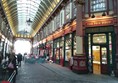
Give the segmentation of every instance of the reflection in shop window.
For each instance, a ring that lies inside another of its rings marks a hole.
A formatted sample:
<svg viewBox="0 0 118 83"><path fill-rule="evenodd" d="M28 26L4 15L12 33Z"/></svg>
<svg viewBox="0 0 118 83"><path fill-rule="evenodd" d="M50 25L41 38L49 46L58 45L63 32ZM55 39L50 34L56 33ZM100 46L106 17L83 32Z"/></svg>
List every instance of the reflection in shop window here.
<svg viewBox="0 0 118 83"><path fill-rule="evenodd" d="M102 11L106 10L106 3L105 5L106 1L107 0L91 0L91 12Z"/></svg>

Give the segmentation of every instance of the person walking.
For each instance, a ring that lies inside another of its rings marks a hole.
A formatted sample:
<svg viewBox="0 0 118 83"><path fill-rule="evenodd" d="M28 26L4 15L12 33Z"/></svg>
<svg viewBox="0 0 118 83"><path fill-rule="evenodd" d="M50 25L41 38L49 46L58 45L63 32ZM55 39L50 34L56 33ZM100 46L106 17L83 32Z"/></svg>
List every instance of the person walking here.
<svg viewBox="0 0 118 83"><path fill-rule="evenodd" d="M17 56L18 65L21 66L22 56L22 54L20 52Z"/></svg>
<svg viewBox="0 0 118 83"><path fill-rule="evenodd" d="M16 72L16 74L15 74L13 79L13 83L16 83L16 76L17 72L16 61L16 57L14 52L10 54L8 62L8 66L9 76L10 76L14 73L12 72Z"/></svg>

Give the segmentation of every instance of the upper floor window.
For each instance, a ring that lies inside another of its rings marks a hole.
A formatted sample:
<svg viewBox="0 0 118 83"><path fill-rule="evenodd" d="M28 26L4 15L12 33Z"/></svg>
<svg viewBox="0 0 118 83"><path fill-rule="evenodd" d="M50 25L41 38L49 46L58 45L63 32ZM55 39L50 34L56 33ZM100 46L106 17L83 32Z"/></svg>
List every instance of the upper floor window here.
<svg viewBox="0 0 118 83"><path fill-rule="evenodd" d="M106 10L106 0L91 0L91 12L103 11Z"/></svg>
<svg viewBox="0 0 118 83"><path fill-rule="evenodd" d="M50 21L49 25L49 29L47 30L49 30L49 34L53 33L52 32L52 23Z"/></svg>
<svg viewBox="0 0 118 83"><path fill-rule="evenodd" d="M60 24L60 12L56 17L56 28L59 28Z"/></svg>
<svg viewBox="0 0 118 83"><path fill-rule="evenodd" d="M64 23L64 10L61 10L60 15L60 25L61 27Z"/></svg>
<svg viewBox="0 0 118 83"><path fill-rule="evenodd" d="M43 31L42 30L40 31L41 39L43 39Z"/></svg>
<svg viewBox="0 0 118 83"><path fill-rule="evenodd" d="M46 29L44 27L43 32L44 37L46 37Z"/></svg>
<svg viewBox="0 0 118 83"><path fill-rule="evenodd" d="M65 7L66 12L65 10L66 16L65 22L66 20L66 22L69 21L70 17L70 4L67 4L66 9Z"/></svg>
<svg viewBox="0 0 118 83"><path fill-rule="evenodd" d="M49 35L49 30L50 28L48 23L47 28L47 35Z"/></svg>
<svg viewBox="0 0 118 83"><path fill-rule="evenodd" d="M54 30L54 19L51 21L52 25L52 33Z"/></svg>
<svg viewBox="0 0 118 83"><path fill-rule="evenodd" d="M56 29L56 16L54 19L54 32Z"/></svg>
<svg viewBox="0 0 118 83"><path fill-rule="evenodd" d="M38 32L38 41L40 41L40 34Z"/></svg>
<svg viewBox="0 0 118 83"><path fill-rule="evenodd" d="M73 3L72 8L73 14L72 12L73 17L77 17L76 16L77 9L74 3L73 1L72 5Z"/></svg>
<svg viewBox="0 0 118 83"><path fill-rule="evenodd" d="M44 38L45 37L44 30L43 28L42 33L42 38Z"/></svg>

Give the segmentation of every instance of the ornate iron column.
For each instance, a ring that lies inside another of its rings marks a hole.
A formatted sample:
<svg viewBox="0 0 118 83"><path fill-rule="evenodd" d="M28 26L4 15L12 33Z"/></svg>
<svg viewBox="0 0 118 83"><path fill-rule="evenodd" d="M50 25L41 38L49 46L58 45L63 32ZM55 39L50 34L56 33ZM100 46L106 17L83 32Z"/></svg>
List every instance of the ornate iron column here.
<svg viewBox="0 0 118 83"><path fill-rule="evenodd" d="M83 15L83 8L85 1L83 0L75 0L74 2L76 6L77 10L76 15L76 54L77 55L73 56L73 71L77 71L77 73L87 73L87 67L86 62L87 64L86 60L86 57L84 52L83 39L83 26L82 22L83 18L82 19Z"/></svg>

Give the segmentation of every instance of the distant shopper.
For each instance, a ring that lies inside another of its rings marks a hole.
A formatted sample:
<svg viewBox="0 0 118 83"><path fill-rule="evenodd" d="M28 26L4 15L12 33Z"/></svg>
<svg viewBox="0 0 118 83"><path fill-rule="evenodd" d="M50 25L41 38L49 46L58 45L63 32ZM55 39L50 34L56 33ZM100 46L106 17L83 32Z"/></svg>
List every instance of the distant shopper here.
<svg viewBox="0 0 118 83"><path fill-rule="evenodd" d="M18 65L21 66L22 56L22 54L20 52L17 56Z"/></svg>
<svg viewBox="0 0 118 83"><path fill-rule="evenodd" d="M25 63L26 61L27 53L24 53L23 60Z"/></svg>
<svg viewBox="0 0 118 83"><path fill-rule="evenodd" d="M73 56L71 56L70 61L70 68L72 71L73 63Z"/></svg>

